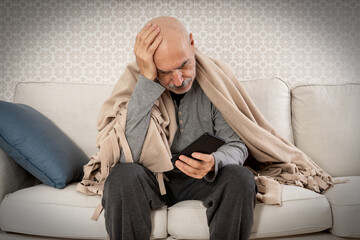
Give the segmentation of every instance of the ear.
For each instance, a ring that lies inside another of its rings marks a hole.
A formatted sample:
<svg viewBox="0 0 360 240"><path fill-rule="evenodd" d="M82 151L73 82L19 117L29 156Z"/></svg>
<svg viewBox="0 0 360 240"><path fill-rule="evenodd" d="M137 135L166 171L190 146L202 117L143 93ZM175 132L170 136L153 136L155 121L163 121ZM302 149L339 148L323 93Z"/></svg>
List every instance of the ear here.
<svg viewBox="0 0 360 240"><path fill-rule="evenodd" d="M192 33L189 34L190 45L193 47L196 47L194 45L194 41Z"/></svg>

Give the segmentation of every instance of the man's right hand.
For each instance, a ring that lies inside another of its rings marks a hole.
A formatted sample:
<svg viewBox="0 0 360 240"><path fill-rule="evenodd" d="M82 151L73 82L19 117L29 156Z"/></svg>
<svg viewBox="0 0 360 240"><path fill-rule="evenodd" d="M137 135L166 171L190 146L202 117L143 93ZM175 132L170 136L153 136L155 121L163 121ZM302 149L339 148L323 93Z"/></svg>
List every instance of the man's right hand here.
<svg viewBox="0 0 360 240"><path fill-rule="evenodd" d="M140 74L149 79L154 81L157 76L157 72L153 57L156 50L162 41L162 37L160 35L159 37L160 29L156 24L149 23L143 27L141 31L137 34L134 50L135 57L140 70Z"/></svg>

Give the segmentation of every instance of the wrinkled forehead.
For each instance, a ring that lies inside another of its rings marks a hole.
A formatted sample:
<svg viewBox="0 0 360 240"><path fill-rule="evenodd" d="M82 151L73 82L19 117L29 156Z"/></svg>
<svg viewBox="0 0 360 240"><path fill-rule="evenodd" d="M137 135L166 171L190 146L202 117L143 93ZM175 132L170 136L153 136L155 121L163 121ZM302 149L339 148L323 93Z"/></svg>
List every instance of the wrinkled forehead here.
<svg viewBox="0 0 360 240"><path fill-rule="evenodd" d="M175 69L182 65L185 61L190 59L190 62L194 56L189 43L179 42L178 44L174 44L174 42L168 43L165 41L166 42L162 42L156 51L154 55L154 61L157 68L162 70L165 71L170 71Z"/></svg>

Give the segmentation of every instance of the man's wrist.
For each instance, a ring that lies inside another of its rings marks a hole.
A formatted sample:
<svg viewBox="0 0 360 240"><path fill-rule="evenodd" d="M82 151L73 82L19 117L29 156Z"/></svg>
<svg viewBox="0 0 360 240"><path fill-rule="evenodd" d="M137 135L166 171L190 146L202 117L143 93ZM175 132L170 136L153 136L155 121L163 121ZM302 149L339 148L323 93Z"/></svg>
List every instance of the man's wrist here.
<svg viewBox="0 0 360 240"><path fill-rule="evenodd" d="M215 156L214 158L213 154L210 154L212 158L212 163L213 163L212 167L210 171L215 171L215 163L216 165L215 160Z"/></svg>
<svg viewBox="0 0 360 240"><path fill-rule="evenodd" d="M212 155L214 159L214 163L213 170L209 171L205 176L204 178L209 182L213 182L215 179L218 173L218 168L219 168L218 164L219 164L216 160L215 156L212 154L210 155Z"/></svg>
<svg viewBox="0 0 360 240"><path fill-rule="evenodd" d="M155 74L144 73L140 73L141 75L148 79L152 81L155 81L157 76L156 74L154 75Z"/></svg>

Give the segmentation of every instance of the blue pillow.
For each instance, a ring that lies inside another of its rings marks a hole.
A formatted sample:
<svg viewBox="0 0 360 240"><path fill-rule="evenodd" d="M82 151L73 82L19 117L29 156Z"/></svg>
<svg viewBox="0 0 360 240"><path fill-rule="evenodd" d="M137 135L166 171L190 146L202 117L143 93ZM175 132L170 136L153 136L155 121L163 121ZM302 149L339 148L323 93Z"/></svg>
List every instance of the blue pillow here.
<svg viewBox="0 0 360 240"><path fill-rule="evenodd" d="M86 154L66 135L51 121L46 117L31 107L23 104L17 104L9 102L0 101L0 147L20 165L43 183L56 188L64 188L68 183L81 180L83 175L83 167L89 160Z"/></svg>

